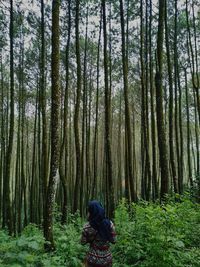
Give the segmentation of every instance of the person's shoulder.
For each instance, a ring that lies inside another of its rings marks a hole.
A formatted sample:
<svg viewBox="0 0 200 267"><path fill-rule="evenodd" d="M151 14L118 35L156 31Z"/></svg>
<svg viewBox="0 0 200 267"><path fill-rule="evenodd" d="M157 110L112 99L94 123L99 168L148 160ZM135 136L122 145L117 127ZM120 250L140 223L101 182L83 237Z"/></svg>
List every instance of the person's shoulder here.
<svg viewBox="0 0 200 267"><path fill-rule="evenodd" d="M91 227L89 223L90 222L88 222L84 224L83 229L87 229Z"/></svg>
<svg viewBox="0 0 200 267"><path fill-rule="evenodd" d="M83 229L86 231L90 231L94 230L90 224L89 222L88 222L84 224Z"/></svg>
<svg viewBox="0 0 200 267"><path fill-rule="evenodd" d="M110 222L111 227L114 227L114 224L111 219Z"/></svg>
<svg viewBox="0 0 200 267"><path fill-rule="evenodd" d="M96 230L91 226L89 222L85 224L83 228L83 231L89 235L90 237L90 235L94 235L96 232Z"/></svg>

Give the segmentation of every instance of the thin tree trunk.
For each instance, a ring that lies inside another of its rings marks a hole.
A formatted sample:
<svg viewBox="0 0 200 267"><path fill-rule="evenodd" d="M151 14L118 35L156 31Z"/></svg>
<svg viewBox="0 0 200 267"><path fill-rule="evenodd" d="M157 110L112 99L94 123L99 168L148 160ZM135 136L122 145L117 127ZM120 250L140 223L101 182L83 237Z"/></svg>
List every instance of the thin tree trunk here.
<svg viewBox="0 0 200 267"><path fill-rule="evenodd" d="M49 182L47 194L46 205L46 213L44 225L44 234L46 241L49 241L51 243L46 243L45 246L46 250L54 250L55 246L53 236L53 208L55 200L56 188L57 181L58 177L59 159L59 122L60 100L59 75L59 29L59 22L60 0L53 0L52 5L52 57L51 66L52 70L51 77L52 81L51 100L51 164Z"/></svg>
<svg viewBox="0 0 200 267"><path fill-rule="evenodd" d="M43 196L43 201L44 205L45 205L48 183L48 145L47 128L46 107L46 99L45 78L45 32L44 11L44 0L41 0L41 47L40 68L40 109L42 117L42 143L41 164L41 171L40 178L42 182ZM45 209L43 209L44 213L44 217L45 215Z"/></svg>
<svg viewBox="0 0 200 267"><path fill-rule="evenodd" d="M36 187L37 182L36 179L36 171L37 173L36 166L36 133L37 127L38 101L38 88L37 90L36 99L36 103L34 121L34 130L33 137L32 156L32 169L30 185L30 223L38 223L36 213L37 215L37 203L36 205L38 198L37 200Z"/></svg>
<svg viewBox="0 0 200 267"><path fill-rule="evenodd" d="M154 100L154 96L155 92L154 92L153 73L153 64L152 45L152 1L150 0L150 4L149 2L150 7L149 16L150 16L149 21L149 52L150 60L149 64L150 68L150 92L151 112L151 131L152 151L152 192L153 198L154 200L158 198L158 192L157 173L157 159L156 140L156 130L155 115Z"/></svg>
<svg viewBox="0 0 200 267"><path fill-rule="evenodd" d="M87 133L87 112L88 106L87 95L88 87L87 67L87 60L88 60L87 56L88 52L87 53L88 47L88 5L87 8L86 22L85 35L85 43L84 54L83 81L83 107L82 126L82 142L81 161L81 179L80 184L81 182L80 191L80 213L82 217L83 211L83 204L84 184L84 178L86 173L87 165L86 160L87 162L87 154L86 149L87 151L86 145ZM88 194L88 188L86 188L86 194ZM85 181L87 185L88 184L88 180L86 179Z"/></svg>
<svg viewBox="0 0 200 267"><path fill-rule="evenodd" d="M114 206L114 189L113 184L112 165L111 144L111 97L109 88L108 77L108 66L107 45L107 37L106 16L106 4L105 0L102 0L103 16L103 24L104 44L104 76L105 96L105 138L106 168L106 176L105 178L107 182L108 180L108 200L109 198L108 215L113 218Z"/></svg>
<svg viewBox="0 0 200 267"><path fill-rule="evenodd" d="M92 194L91 195L92 199L96 197L97 191L97 186L98 168L98 151L99 145L98 136L98 132L99 126L98 128L99 120L99 80L100 70L99 72L100 66L100 47L101 41L102 23L102 7L100 13L99 32L98 46L97 55L97 81L96 100L96 106L95 111L96 109L95 116L95 121L94 140L93 156L94 162L93 161L94 174L92 190Z"/></svg>
<svg viewBox="0 0 200 267"><path fill-rule="evenodd" d="M60 178L62 183L63 189L63 196L62 217L62 221L63 225L66 222L67 218L67 205L68 199L67 201L68 196L67 185L67 174L68 174L67 170L69 166L68 163L68 116L69 88L69 54L71 31L71 0L69 0L68 3L68 33L66 49L66 58L65 62L66 72L65 78L66 77L65 91L64 102L64 114L63 137L60 156ZM69 188L69 183L68 186Z"/></svg>
<svg viewBox="0 0 200 267"><path fill-rule="evenodd" d="M184 143L182 121L182 91L180 79L179 65L177 70L178 80L178 89L179 95L179 122L180 140L180 171L179 175L180 174L178 178L179 178L178 180L179 194L182 194L183 192L183 186L184 168Z"/></svg>
<svg viewBox="0 0 200 267"><path fill-rule="evenodd" d="M124 19L123 1L121 0L120 1L120 9L121 27L122 47L122 55L123 73L124 91L125 111L125 125L127 141L127 160L129 179L130 189L131 201L136 201L136 195L134 182L133 171L132 142L132 136L130 124L130 116L129 99L128 78L128 60L126 52L125 34Z"/></svg>
<svg viewBox="0 0 200 267"><path fill-rule="evenodd" d="M163 104L163 88L162 84L163 68L163 48L164 26L165 4L165 0L159 0L159 20L158 24L157 45L157 58L158 64L155 77L156 91L156 101L157 107L156 111L157 115L157 124L158 140L160 160L161 178L161 191L160 193L161 199L164 198L165 194L167 194L169 189L169 180L168 161L168 157L166 139L165 127L164 123Z"/></svg>
<svg viewBox="0 0 200 267"><path fill-rule="evenodd" d="M1 117L1 138L1 145L0 162L0 218L2 214L2 207L3 207L2 203L3 199L2 196L2 192L3 186L2 188L3 182L3 178L5 162L5 123L4 118L5 120L4 103L4 82L3 64L2 56L2 52L0 55L1 73L1 83L0 81L1 87L1 107L0 111Z"/></svg>
<svg viewBox="0 0 200 267"><path fill-rule="evenodd" d="M189 107L188 90L187 72L187 71L185 68L185 83L186 99L186 105L187 121L187 152L188 168L188 179L190 183L191 188L193 187L192 172L191 161L190 144L190 120Z"/></svg>
<svg viewBox="0 0 200 267"><path fill-rule="evenodd" d="M79 34L79 16L80 4L80 0L76 0L76 23L75 27L76 41L76 52L77 72L77 87L76 100L74 118L74 131L75 137L76 157L76 175L74 193L74 200L73 211L76 212L78 208L79 192L80 188L81 170L81 150L80 146L79 127L79 112L80 108L81 92L81 78L82 80L81 73L81 60L80 55Z"/></svg>
<svg viewBox="0 0 200 267"><path fill-rule="evenodd" d="M10 196L10 188L11 170L12 150L13 150L14 130L14 65L13 56L14 58L13 49L13 0L10 0L10 26L9 30L10 42L10 118L9 127L10 125L9 132L9 138L8 145L6 153L6 171L4 179L5 179L4 196L5 194L4 202L5 200L5 216L3 225L8 227L9 233L11 235L13 231L13 227L12 212Z"/></svg>
<svg viewBox="0 0 200 267"><path fill-rule="evenodd" d="M173 185L175 194L176 193L178 193L178 182L177 178L175 161L174 152L174 103L173 99L174 97L173 92L173 88L172 71L170 54L168 26L167 19L168 19L167 10L167 2L164 3L166 3L165 10L165 36L167 55L168 77L169 83L169 117L168 115L169 121L169 142L170 158L170 162L172 173Z"/></svg>

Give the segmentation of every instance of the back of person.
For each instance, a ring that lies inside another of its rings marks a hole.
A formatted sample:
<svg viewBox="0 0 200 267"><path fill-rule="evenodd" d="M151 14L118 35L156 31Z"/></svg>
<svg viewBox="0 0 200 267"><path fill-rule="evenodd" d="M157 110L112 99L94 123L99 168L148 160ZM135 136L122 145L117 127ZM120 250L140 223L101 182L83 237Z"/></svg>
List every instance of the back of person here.
<svg viewBox="0 0 200 267"><path fill-rule="evenodd" d="M97 224L101 225L102 220L104 220L104 224L103 222L100 230L99 230L94 223L93 218L90 213L89 220L89 222L84 225L82 233L81 242L83 244L89 243L90 244L90 248L87 254L86 259L86 266L91 267L111 267L112 265L112 255L110 249L110 243L115 243L115 231L113 223L108 219L106 219L104 213L102 217L98 215ZM91 204L89 205L97 205L98 202L94 201L89 203ZM105 237L102 233L103 232L108 232L108 238ZM97 211L99 209L98 205L97 207ZM96 212L95 215L97 215ZM103 228L108 228L106 229Z"/></svg>

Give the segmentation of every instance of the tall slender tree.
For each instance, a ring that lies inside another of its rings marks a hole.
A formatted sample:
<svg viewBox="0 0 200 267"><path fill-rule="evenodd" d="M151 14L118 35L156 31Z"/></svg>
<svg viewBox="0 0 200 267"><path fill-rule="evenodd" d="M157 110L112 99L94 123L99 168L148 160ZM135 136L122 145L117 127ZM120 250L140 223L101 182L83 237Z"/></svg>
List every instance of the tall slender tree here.
<svg viewBox="0 0 200 267"><path fill-rule="evenodd" d="M71 32L71 0L69 0L68 3L68 28L67 37L66 52L65 56L66 56L65 60L66 76L65 90L64 99L64 113L63 134L63 138L61 147L60 160L60 176L63 187L63 199L62 218L62 223L65 223L67 218L67 197L68 187L67 183L68 165L68 155L69 151L68 146L68 135L69 137L68 130L68 123L69 95L69 52L70 48Z"/></svg>
<svg viewBox="0 0 200 267"><path fill-rule="evenodd" d="M127 159L128 172L130 188L131 197L131 201L135 201L136 199L135 184L133 173L133 163L132 142L132 136L130 122L130 115L129 100L129 96L128 75L128 60L126 51L125 32L124 11L123 2L124 1L120 0L120 9L121 27L122 47L122 55L123 73L124 91L125 111L125 125L127 141L127 155L126 159Z"/></svg>
<svg viewBox="0 0 200 267"><path fill-rule="evenodd" d="M169 188L169 180L168 161L168 157L166 139L165 127L164 123L163 100L163 88L162 84L163 76L163 49L164 27L165 5L165 0L159 0L159 17L158 22L157 45L157 66L155 78L156 92L156 101L157 107L156 105L157 121L158 142L159 148L160 165L161 173L161 190L160 195L162 199L168 192Z"/></svg>
<svg viewBox="0 0 200 267"><path fill-rule="evenodd" d="M52 48L51 71L51 79L52 83L51 94L51 164L49 180L47 195L46 202L46 214L44 224L44 235L46 240L50 242L45 244L47 250L54 250L55 248L53 236L53 208L55 200L56 188L58 176L59 160L59 120L60 100L60 96L59 73L59 35L59 24L60 0L53 0L52 3Z"/></svg>
<svg viewBox="0 0 200 267"><path fill-rule="evenodd" d="M96 97L96 101L95 116L95 120L94 139L93 158L93 167L94 171L93 176L94 174L93 182L92 191L91 195L93 199L96 196L97 192L97 183L98 169L97 171L98 163L98 153L99 143L98 136L98 132L99 126L98 128L99 120L99 81L100 63L100 49L101 41L102 23L102 8L101 6L100 13L99 32L98 44L97 53L97 79L96 84L97 82Z"/></svg>
<svg viewBox="0 0 200 267"><path fill-rule="evenodd" d="M178 191L178 185L177 178L175 161L174 150L174 103L173 98L174 100L173 89L173 85L172 70L170 53L169 40L169 35L168 24L167 19L168 21L167 6L167 1L164 3L166 4L165 9L165 38L167 57L168 74L169 86L169 132L169 141L170 159L170 163L172 174L174 188L174 192L177 193Z"/></svg>
<svg viewBox="0 0 200 267"><path fill-rule="evenodd" d="M10 112L9 133L9 137L7 149L6 154L6 162L5 160L6 166L5 170L4 183L3 191L4 197L3 202L4 206L3 213L4 213L3 220L3 226L7 226L9 230L9 233L12 234L13 230L12 211L10 193L11 168L12 152L13 148L14 132L14 60L13 33L14 18L13 15L13 0L10 0L10 25L9 29L10 45Z"/></svg>
<svg viewBox="0 0 200 267"><path fill-rule="evenodd" d="M158 192L157 173L157 158L156 139L156 127L155 108L154 99L155 91L154 87L155 89L153 78L153 63L152 34L152 22L153 18L152 11L152 0L150 0L149 5L149 69L150 75L149 73L150 87L150 92L151 112L151 132L152 152L152 195L153 199L157 199L158 197Z"/></svg>
<svg viewBox="0 0 200 267"><path fill-rule="evenodd" d="M105 146L106 168L106 177L104 177L108 183L107 200L108 198L108 213L111 217L113 216L114 208L114 196L113 175L112 164L111 143L111 97L109 88L108 77L108 65L107 44L107 33L106 6L106 1L102 0L103 20L103 25L104 47L104 76L105 98Z"/></svg>
<svg viewBox="0 0 200 267"><path fill-rule="evenodd" d="M189 104L189 99L188 84L187 75L187 71L186 69L184 70L185 74L185 84L186 100L186 104L187 122L187 154L188 172L188 179L186 179L190 182L190 186L193 187L192 171L191 154L191 144L190 146L191 141L191 137L190 122Z"/></svg>
<svg viewBox="0 0 200 267"><path fill-rule="evenodd" d="M81 81L82 77L81 72L81 59L80 54L79 33L79 20L80 4L80 0L76 0L76 23L75 27L76 43L76 53L77 73L77 84L76 99L74 117L74 131L75 137L76 157L76 175L74 193L74 198L73 211L76 212L78 208L78 203L80 186L81 172L81 152L79 132L79 115L81 96Z"/></svg>
<svg viewBox="0 0 200 267"><path fill-rule="evenodd" d="M41 47L40 68L40 109L42 117L42 141L41 172L40 176L43 192L43 205L45 205L48 183L48 148L47 150L48 144L47 128L46 107L46 99L45 78L45 29L44 8L44 0L41 0L41 27L40 25L41 33ZM45 210L44 212L44 217L45 215Z"/></svg>

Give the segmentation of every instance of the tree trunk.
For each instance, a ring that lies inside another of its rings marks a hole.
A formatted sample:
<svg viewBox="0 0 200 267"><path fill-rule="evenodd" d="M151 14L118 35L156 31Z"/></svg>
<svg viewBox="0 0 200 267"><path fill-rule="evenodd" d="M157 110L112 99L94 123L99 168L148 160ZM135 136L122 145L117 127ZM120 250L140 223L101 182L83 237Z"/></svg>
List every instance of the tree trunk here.
<svg viewBox="0 0 200 267"><path fill-rule="evenodd" d="M14 63L13 59L14 55L13 52L13 0L10 0L10 26L9 30L10 42L10 109L9 136L8 145L6 153L6 166L5 171L6 171L4 179L5 179L4 191L5 211L4 211L5 216L3 225L8 227L9 233L10 234L12 234L13 230L12 212L10 194L10 188L11 170L12 150L13 150L14 130Z"/></svg>
<svg viewBox="0 0 200 267"><path fill-rule="evenodd" d="M190 186L192 189L193 185L192 172L191 161L190 144L190 120L189 107L188 90L187 74L187 70L185 68L185 83L186 99L186 105L187 121L187 151L188 167L188 179L190 183Z"/></svg>
<svg viewBox="0 0 200 267"><path fill-rule="evenodd" d="M152 152L152 194L153 200L157 199L158 197L158 191L157 172L157 158L156 139L156 131L155 112L154 101L154 97L155 91L154 93L153 73L153 64L152 45L152 1L150 0L149 4L150 8L149 15L149 52L150 60L149 64L150 68L150 92L151 112L151 132Z"/></svg>
<svg viewBox="0 0 200 267"><path fill-rule="evenodd" d="M91 195L92 199L96 197L97 193L97 186L98 168L98 152L99 144L98 135L99 111L99 80L100 70L99 72L100 66L100 47L101 41L102 23L102 7L101 9L100 15L99 30L98 48L97 53L97 80L96 99L96 106L95 111L96 109L95 116L95 122L94 139L93 158L93 165L94 171L93 176L94 174L93 180L92 193Z"/></svg>
<svg viewBox="0 0 200 267"><path fill-rule="evenodd" d="M113 218L114 208L114 189L113 184L112 165L111 144L111 98L108 80L108 66L107 45L107 37L106 16L106 5L105 0L102 0L103 16L103 25L104 45L104 76L105 96L105 142L106 170L106 174L105 181L108 181L108 200L109 198L108 215Z"/></svg>
<svg viewBox="0 0 200 267"><path fill-rule="evenodd" d="M169 41L168 32L168 25L167 21L168 17L167 12L167 2L165 2L165 39L166 43L167 59L168 74L169 86L169 117L168 115L169 121L169 142L170 158L170 162L172 173L172 175L174 190L175 193L178 193L178 183L177 178L175 161L174 152L174 105L173 96L174 98L173 92L173 88L172 71L170 53Z"/></svg>
<svg viewBox="0 0 200 267"><path fill-rule="evenodd" d="M161 178L161 191L160 193L161 199L164 198L165 194L167 194L169 189L169 180L168 161L168 157L166 139L165 127L164 123L163 104L163 88L162 84L163 68L163 46L164 28L164 24L165 4L165 0L159 0L159 16L157 40L157 58L158 64L155 77L156 93L156 102L157 124L158 140L160 160Z"/></svg>
<svg viewBox="0 0 200 267"><path fill-rule="evenodd" d="M134 183L133 171L133 167L132 140L132 136L130 124L130 116L129 99L128 78L128 60L126 50L125 36L124 17L123 1L121 0L120 1L120 8L121 28L122 48L122 55L123 73L124 91L125 111L125 125L127 141L127 160L128 172L130 188L131 201L136 201L136 195Z"/></svg>
<svg viewBox="0 0 200 267"><path fill-rule="evenodd" d="M76 41L76 52L77 72L77 89L76 100L74 118L74 131L75 137L76 157L76 175L74 193L74 200L73 211L76 212L78 208L79 192L80 188L81 170L81 150L80 146L79 127L79 112L80 108L81 92L81 78L82 80L81 73L81 60L80 55L79 34L79 16L80 4L80 0L76 0L76 23L75 27Z"/></svg>
<svg viewBox="0 0 200 267"><path fill-rule="evenodd" d="M51 162L49 182L46 201L46 213L44 225L44 236L46 240L50 242L45 244L46 250L54 250L55 246L53 236L53 208L55 200L56 188L57 181L58 177L59 159L59 122L60 100L59 75L59 35L60 37L59 30L59 18L60 0L53 0L52 5L52 46L51 77L52 81L51 98Z"/></svg>
<svg viewBox="0 0 200 267"><path fill-rule="evenodd" d="M64 113L63 138L61 147L60 160L60 178L62 183L63 189L63 196L62 217L62 221L63 225L66 222L67 218L67 199L68 195L67 184L67 174L68 174L67 170L69 165L68 164L68 116L69 88L69 51L70 47L71 27L71 0L69 0L68 3L68 31L67 35L68 35L67 39L66 52L66 58L65 62L66 72L65 78L66 77L65 91L64 100Z"/></svg>
<svg viewBox="0 0 200 267"><path fill-rule="evenodd" d="M43 201L44 205L45 205L48 183L48 145L47 128L46 107L46 100L45 79L45 32L44 11L44 0L41 0L41 47L40 68L40 109L42 117L42 143L41 164L41 171L40 178L42 183L43 197ZM43 206L43 211L45 217L45 211Z"/></svg>

